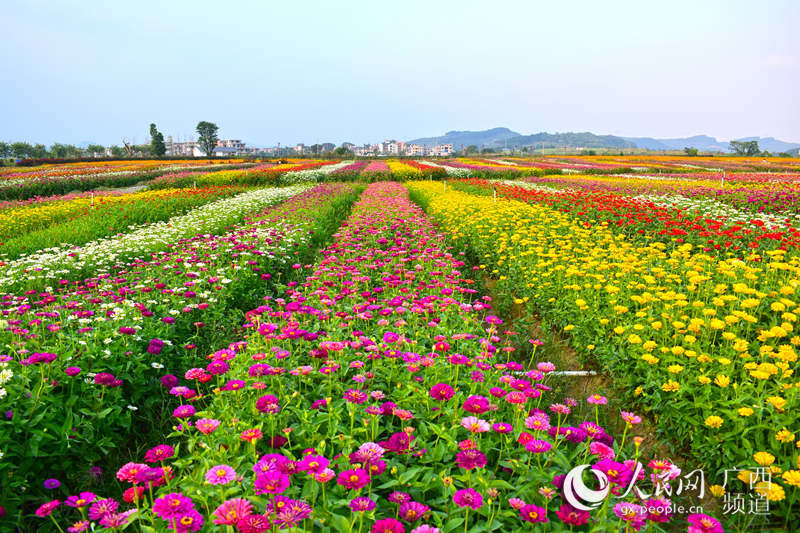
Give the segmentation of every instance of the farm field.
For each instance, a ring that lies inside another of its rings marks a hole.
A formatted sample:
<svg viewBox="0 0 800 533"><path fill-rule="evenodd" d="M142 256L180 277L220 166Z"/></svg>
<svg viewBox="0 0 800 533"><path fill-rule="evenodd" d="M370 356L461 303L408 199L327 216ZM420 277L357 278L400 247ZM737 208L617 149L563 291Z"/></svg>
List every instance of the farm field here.
<svg viewBox="0 0 800 533"><path fill-rule="evenodd" d="M467 158L126 161L0 168L0 529L12 531L266 531L393 532L573 531L628 532L792 530L800 513L800 467L797 296L800 286L800 166L797 159L657 156L492 156ZM573 477L580 464L597 474ZM575 497L583 483L596 490Z"/></svg>

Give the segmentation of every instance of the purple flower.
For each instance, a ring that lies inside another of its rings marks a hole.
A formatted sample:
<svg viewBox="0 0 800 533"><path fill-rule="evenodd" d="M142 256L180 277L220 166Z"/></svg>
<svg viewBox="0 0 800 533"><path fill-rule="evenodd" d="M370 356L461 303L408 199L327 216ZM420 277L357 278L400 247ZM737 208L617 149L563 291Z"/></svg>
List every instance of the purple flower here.
<svg viewBox="0 0 800 533"><path fill-rule="evenodd" d="M174 455L174 447L164 444L155 447L147 451L145 455L145 462L153 463L166 460L172 458Z"/></svg>
<svg viewBox="0 0 800 533"><path fill-rule="evenodd" d="M61 484L59 480L54 478L50 478L50 479L45 480L43 484L46 489L52 490L57 488L61 486Z"/></svg>
<svg viewBox="0 0 800 533"><path fill-rule="evenodd" d="M81 372L81 368L76 366L72 366L65 368L64 372L69 376L74 376L72 377L79 375Z"/></svg>

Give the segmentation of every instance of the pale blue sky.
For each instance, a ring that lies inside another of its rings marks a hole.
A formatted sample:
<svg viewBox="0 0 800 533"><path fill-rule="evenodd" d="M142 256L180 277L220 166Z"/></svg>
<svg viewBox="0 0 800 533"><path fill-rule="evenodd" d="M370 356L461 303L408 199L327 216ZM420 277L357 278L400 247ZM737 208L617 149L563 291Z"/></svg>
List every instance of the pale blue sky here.
<svg viewBox="0 0 800 533"><path fill-rule="evenodd" d="M800 1L531 1L256 1L135 1L1 0L0 5L0 140L120 143L123 135L146 142L151 121L166 135L190 135L199 119L218 123L221 137L239 138L260 145L348 141L359 143L437 135L452 129L484 129L502 125L524 133L544 131L584 131L631 136L677 137L703 133L725 140L754 134L800 142Z"/></svg>

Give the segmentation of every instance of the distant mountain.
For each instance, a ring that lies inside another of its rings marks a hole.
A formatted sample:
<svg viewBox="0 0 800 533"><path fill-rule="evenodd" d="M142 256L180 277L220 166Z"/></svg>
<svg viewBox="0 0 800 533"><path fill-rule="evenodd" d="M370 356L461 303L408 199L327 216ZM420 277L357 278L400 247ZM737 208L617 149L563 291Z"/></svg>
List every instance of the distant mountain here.
<svg viewBox="0 0 800 533"><path fill-rule="evenodd" d="M543 132L535 134L513 137L506 140L507 146L530 147L537 147L542 146L546 148L550 147L601 148L637 148L634 143L620 137L609 135L598 135L588 132L573 133L573 132L551 134ZM494 144L499 147L499 142Z"/></svg>
<svg viewBox="0 0 800 533"><path fill-rule="evenodd" d="M745 137L747 138L736 139L736 140L745 142L754 140L758 141L759 147L761 150L765 150L774 153L797 151L800 147L800 143L792 143L779 140L772 137Z"/></svg>
<svg viewBox="0 0 800 533"><path fill-rule="evenodd" d="M624 137L625 140L635 143L636 147L653 150L681 150L687 147L691 147L696 148L702 151L721 151L723 152L728 150L728 143L719 141L712 137L704 135L698 135L693 137L665 139Z"/></svg>
<svg viewBox="0 0 800 533"><path fill-rule="evenodd" d="M406 142L409 144L426 145L430 146L440 144L453 144L454 148L458 150L462 144L465 148L470 145L475 145L480 148L483 144L487 147L501 145L503 144L503 140L520 136L520 134L504 127L500 127L482 131L450 131L441 136L415 139Z"/></svg>

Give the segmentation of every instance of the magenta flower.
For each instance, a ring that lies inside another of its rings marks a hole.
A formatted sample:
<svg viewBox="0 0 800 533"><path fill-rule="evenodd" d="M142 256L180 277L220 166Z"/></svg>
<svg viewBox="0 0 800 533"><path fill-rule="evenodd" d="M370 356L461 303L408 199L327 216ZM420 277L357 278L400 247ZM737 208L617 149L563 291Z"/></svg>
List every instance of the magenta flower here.
<svg viewBox="0 0 800 533"><path fill-rule="evenodd" d="M476 449L467 449L459 452L456 456L456 463L461 469L470 470L477 468L483 468L487 463L487 458L482 452Z"/></svg>
<svg viewBox="0 0 800 533"><path fill-rule="evenodd" d="M587 399L587 403L595 405L606 405L607 403L607 398L603 396L598 394L590 395Z"/></svg>
<svg viewBox="0 0 800 533"><path fill-rule="evenodd" d="M241 518L236 525L241 533L264 533L270 530L273 526L266 515L255 514L251 514Z"/></svg>
<svg viewBox="0 0 800 533"><path fill-rule="evenodd" d="M252 514L253 504L248 500L240 498L235 498L224 502L217 507L213 513L213 523L217 525L227 525L236 526L241 519Z"/></svg>
<svg viewBox="0 0 800 533"><path fill-rule="evenodd" d="M545 440L531 440L525 445L525 449L530 452L537 454L544 453L550 450L552 446L550 442Z"/></svg>
<svg viewBox="0 0 800 533"><path fill-rule="evenodd" d="M376 506L376 503L371 499L367 497L359 497L351 500L349 504L350 507L353 512L365 512L373 510Z"/></svg>
<svg viewBox="0 0 800 533"><path fill-rule="evenodd" d="M81 372L81 368L76 366L71 366L64 369L65 373L69 376L74 376L72 377L79 375Z"/></svg>
<svg viewBox="0 0 800 533"><path fill-rule="evenodd" d="M196 411L194 407L190 405L180 405L174 409L173 414L174 418L186 418L190 417L194 415Z"/></svg>
<svg viewBox="0 0 800 533"><path fill-rule="evenodd" d="M337 479L338 484L350 490L357 490L369 484L370 478L368 472L362 468L357 468L355 469L345 470L340 473Z"/></svg>
<svg viewBox="0 0 800 533"><path fill-rule="evenodd" d="M227 465L215 465L206 474L206 481L212 485L224 485L229 483L236 478L236 473L234 469Z"/></svg>
<svg viewBox="0 0 800 533"><path fill-rule="evenodd" d="M453 496L453 500L456 505L463 508L468 507L477 510L483 505L483 498L481 494L470 488L466 489L457 490Z"/></svg>
<svg viewBox="0 0 800 533"><path fill-rule="evenodd" d="M42 518L44 518L50 515L54 509L61 505L61 500L56 499L39 506L35 512L36 515Z"/></svg>
<svg viewBox="0 0 800 533"><path fill-rule="evenodd" d="M145 455L145 462L153 463L168 460L174 456L174 447L164 444L155 447L147 451Z"/></svg>
<svg viewBox="0 0 800 533"><path fill-rule="evenodd" d="M556 511L556 515L566 524L572 526L580 526L586 524L590 517L590 511L581 511L574 508L570 505L565 503Z"/></svg>
<svg viewBox="0 0 800 533"><path fill-rule="evenodd" d="M719 521L705 514L692 514L687 517L687 521L689 525L687 533L724 533L724 530Z"/></svg>
<svg viewBox="0 0 800 533"><path fill-rule="evenodd" d="M323 456L313 455L307 455L302 459L298 465L299 470L308 472L311 474L321 473L326 469L329 463L329 460Z"/></svg>
<svg viewBox="0 0 800 533"><path fill-rule="evenodd" d="M648 513L647 512L647 508L638 504L627 502L619 502L613 508L614 514L619 518L627 522L630 522L632 527L637 531L646 522Z"/></svg>
<svg viewBox="0 0 800 533"><path fill-rule="evenodd" d="M101 520L104 516L114 513L118 507L119 503L113 499L108 498L95 501L90 507L88 515L89 519L94 520Z"/></svg>
<svg viewBox="0 0 800 533"><path fill-rule="evenodd" d="M257 475L255 482L255 494L281 494L288 488L291 482L289 476L275 469Z"/></svg>
<svg viewBox="0 0 800 533"><path fill-rule="evenodd" d="M430 388L430 396L435 400L442 401L446 401L450 399L454 396L455 392L453 388L449 385L445 383L439 383Z"/></svg>
<svg viewBox="0 0 800 533"><path fill-rule="evenodd" d="M392 503L402 504L412 500L409 494L403 492L395 491L390 494L387 499Z"/></svg>
<svg viewBox="0 0 800 533"><path fill-rule="evenodd" d="M43 485L46 489L51 490L55 489L61 486L61 484L59 480L54 478L51 478L44 481Z"/></svg>
<svg viewBox="0 0 800 533"><path fill-rule="evenodd" d="M427 506L417 502L412 501L401 504L399 508L399 515L401 519L412 523L422 518L422 516L431 509Z"/></svg>
<svg viewBox="0 0 800 533"><path fill-rule="evenodd" d="M75 508L80 508L85 507L89 505L95 501L97 497L94 493L90 492L82 492L78 495L74 495L67 498L64 503L68 506Z"/></svg>
<svg viewBox="0 0 800 533"><path fill-rule="evenodd" d="M387 518L376 521L371 530L371 533L405 533L405 529L401 522L395 519L391 518Z"/></svg>
<svg viewBox="0 0 800 533"><path fill-rule="evenodd" d="M158 498L154 501L152 509L155 514L161 518L168 521L173 518L179 518L189 513L194 507L192 500L181 493L171 493Z"/></svg>
<svg viewBox="0 0 800 533"><path fill-rule="evenodd" d="M256 405L256 409L260 412L267 414L275 414L279 413L281 409L280 407L278 398L272 395L265 395L257 399Z"/></svg>
<svg viewBox="0 0 800 533"><path fill-rule="evenodd" d="M520 508L520 515L523 521L534 523L543 523L548 522L547 514L545 509L532 504L527 504Z"/></svg>
<svg viewBox="0 0 800 533"><path fill-rule="evenodd" d="M480 414L484 413L489 410L490 405L488 399L482 396L478 395L473 395L468 397L465 401L463 405L463 409L474 414Z"/></svg>

